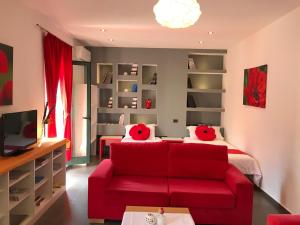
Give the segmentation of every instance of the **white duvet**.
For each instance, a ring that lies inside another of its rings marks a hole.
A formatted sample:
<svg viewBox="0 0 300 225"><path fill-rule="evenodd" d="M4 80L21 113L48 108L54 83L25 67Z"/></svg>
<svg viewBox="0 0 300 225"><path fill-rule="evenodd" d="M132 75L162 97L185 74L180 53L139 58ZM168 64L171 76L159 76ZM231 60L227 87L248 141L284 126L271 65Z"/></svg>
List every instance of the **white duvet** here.
<svg viewBox="0 0 300 225"><path fill-rule="evenodd" d="M158 142L162 142L162 139L157 137L145 140L135 140L130 137L130 138L128 137L124 137L121 141L121 142L134 143L147 143Z"/></svg>
<svg viewBox="0 0 300 225"><path fill-rule="evenodd" d="M258 163L256 159L249 155L245 154L228 154L228 158L230 163L237 167L241 172L247 175L253 175L254 183L258 186L259 186L262 178L262 174ZM206 141L196 140L189 137L185 137L184 139L184 143L200 143L204 144L221 145L227 146L228 149L238 149L238 148L222 140Z"/></svg>

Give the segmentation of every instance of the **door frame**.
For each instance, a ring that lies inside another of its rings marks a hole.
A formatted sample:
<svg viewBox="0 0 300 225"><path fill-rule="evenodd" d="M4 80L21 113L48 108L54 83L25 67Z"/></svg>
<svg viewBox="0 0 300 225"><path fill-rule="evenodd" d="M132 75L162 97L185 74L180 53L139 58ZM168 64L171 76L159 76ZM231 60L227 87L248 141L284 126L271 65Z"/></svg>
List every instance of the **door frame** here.
<svg viewBox="0 0 300 225"><path fill-rule="evenodd" d="M90 163L91 149L91 62L77 61L72 61L72 66L75 65L81 65L86 67L86 72L87 72L86 76L87 92L87 114L85 118L87 121L87 132L86 130L87 137L86 156L76 157L72 157L72 159L66 164L69 166L80 164L86 164Z"/></svg>

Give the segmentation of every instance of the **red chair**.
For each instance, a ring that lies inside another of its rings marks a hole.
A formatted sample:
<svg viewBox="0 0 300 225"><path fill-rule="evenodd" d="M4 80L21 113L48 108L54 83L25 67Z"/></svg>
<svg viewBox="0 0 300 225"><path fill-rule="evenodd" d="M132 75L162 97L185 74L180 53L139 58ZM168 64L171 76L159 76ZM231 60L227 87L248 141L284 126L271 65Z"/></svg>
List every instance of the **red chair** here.
<svg viewBox="0 0 300 225"><path fill-rule="evenodd" d="M281 214L271 214L268 216L267 223L268 221L267 225L300 225L300 215Z"/></svg>

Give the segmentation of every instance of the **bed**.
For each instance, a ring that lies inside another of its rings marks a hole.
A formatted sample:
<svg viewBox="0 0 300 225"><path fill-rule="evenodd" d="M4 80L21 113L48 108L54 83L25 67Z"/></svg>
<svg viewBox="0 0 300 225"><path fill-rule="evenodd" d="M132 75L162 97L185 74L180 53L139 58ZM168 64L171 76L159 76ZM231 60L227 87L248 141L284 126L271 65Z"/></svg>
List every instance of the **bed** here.
<svg viewBox="0 0 300 225"><path fill-rule="evenodd" d="M227 146L228 150L228 154L229 162L237 167L244 174L253 176L253 182L258 186L260 186L260 183L262 178L262 174L258 163L257 160L250 155L240 150L238 150L238 148L223 140L203 141L194 139L194 138L189 137L185 137L184 139L184 143L196 143L203 144L222 145Z"/></svg>

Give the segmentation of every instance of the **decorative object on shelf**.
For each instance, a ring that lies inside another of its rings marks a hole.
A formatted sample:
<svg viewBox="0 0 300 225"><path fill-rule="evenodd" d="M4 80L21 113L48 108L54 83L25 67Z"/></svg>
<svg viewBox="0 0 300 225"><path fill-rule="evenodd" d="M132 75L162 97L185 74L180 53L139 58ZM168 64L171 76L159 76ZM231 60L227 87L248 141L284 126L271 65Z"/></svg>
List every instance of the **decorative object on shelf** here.
<svg viewBox="0 0 300 225"><path fill-rule="evenodd" d="M106 72L104 77L103 84L112 84L112 79L113 75L112 72Z"/></svg>
<svg viewBox="0 0 300 225"><path fill-rule="evenodd" d="M214 128L210 127L209 127L206 125L200 125L202 126L197 126L195 130L195 133L198 139L204 141L212 141L216 139L216 136Z"/></svg>
<svg viewBox="0 0 300 225"><path fill-rule="evenodd" d="M0 106L7 105L12 105L13 101L13 47L3 44L0 43Z"/></svg>
<svg viewBox="0 0 300 225"><path fill-rule="evenodd" d="M124 108L127 109L128 107L128 105L124 105Z"/></svg>
<svg viewBox="0 0 300 225"><path fill-rule="evenodd" d="M165 220L164 209L162 208L160 208L159 213L157 217L157 225L165 225Z"/></svg>
<svg viewBox="0 0 300 225"><path fill-rule="evenodd" d="M119 125L124 125L124 123L125 115L123 114L121 114L119 118Z"/></svg>
<svg viewBox="0 0 300 225"><path fill-rule="evenodd" d="M201 14L200 6L197 0L160 0L154 5L153 9L155 16L157 22L161 25L165 27L172 28L186 28L196 23L196 22L199 18Z"/></svg>
<svg viewBox="0 0 300 225"><path fill-rule="evenodd" d="M187 82L187 87L189 88L193 88L191 79L189 78L191 77L188 77Z"/></svg>
<svg viewBox="0 0 300 225"><path fill-rule="evenodd" d="M187 96L187 107L192 108L196 108L197 107L194 99L193 95L189 94Z"/></svg>
<svg viewBox="0 0 300 225"><path fill-rule="evenodd" d="M257 107L264 108L266 107L266 96L267 74L268 65L263 65L258 67L247 69L244 70L244 83L243 104L246 105L253 106Z"/></svg>
<svg viewBox="0 0 300 225"><path fill-rule="evenodd" d="M145 220L146 224L151 225L156 225L157 223L157 219L154 214L150 213L148 213L147 215L146 213Z"/></svg>
<svg viewBox="0 0 300 225"><path fill-rule="evenodd" d="M135 98L132 98L132 104L131 108L132 108L136 109L137 107L137 97L133 97Z"/></svg>
<svg viewBox="0 0 300 225"><path fill-rule="evenodd" d="M158 84L157 83L157 75L156 71L153 75L153 77L151 81L150 80L149 84L154 85Z"/></svg>
<svg viewBox="0 0 300 225"><path fill-rule="evenodd" d="M124 89L124 92L128 92L129 90L128 89Z"/></svg>
<svg viewBox="0 0 300 225"><path fill-rule="evenodd" d="M188 60L188 69L191 70L195 70L196 69L194 61L194 59L189 57Z"/></svg>
<svg viewBox="0 0 300 225"><path fill-rule="evenodd" d="M137 75L138 71L138 64L132 64L131 69L131 75Z"/></svg>
<svg viewBox="0 0 300 225"><path fill-rule="evenodd" d="M128 73L126 72L124 72L123 75L128 75Z"/></svg>
<svg viewBox="0 0 300 225"><path fill-rule="evenodd" d="M110 108L112 108L113 102L113 98L111 97L110 96L107 107Z"/></svg>
<svg viewBox="0 0 300 225"><path fill-rule="evenodd" d="M147 109L151 109L152 104L152 100L148 98L145 102L145 108Z"/></svg>
<svg viewBox="0 0 300 225"><path fill-rule="evenodd" d="M55 107L54 105L48 112L48 102L46 102L45 105L43 114L42 123L42 134L45 138L46 136L46 130L45 128L48 123L49 123L49 119L51 114Z"/></svg>
<svg viewBox="0 0 300 225"><path fill-rule="evenodd" d="M138 88L137 84L132 84L131 87L131 92L137 92Z"/></svg>

